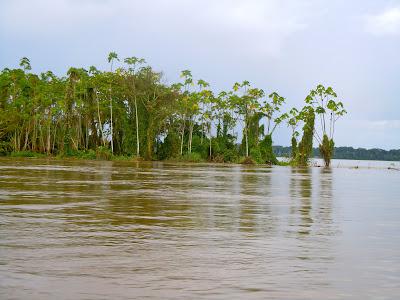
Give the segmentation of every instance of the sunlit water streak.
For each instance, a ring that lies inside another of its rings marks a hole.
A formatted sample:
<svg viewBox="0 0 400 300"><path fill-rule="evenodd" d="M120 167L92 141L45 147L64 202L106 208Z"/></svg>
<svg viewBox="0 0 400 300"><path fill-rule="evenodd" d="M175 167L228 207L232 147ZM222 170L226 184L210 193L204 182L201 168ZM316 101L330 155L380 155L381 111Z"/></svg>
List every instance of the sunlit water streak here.
<svg viewBox="0 0 400 300"><path fill-rule="evenodd" d="M197 299L397 299L400 292L400 172L388 169L377 163L378 168L370 167L355 169L343 167L327 169L323 168L258 167L254 166L116 162L31 160L0 159L0 299L130 299L134 298Z"/></svg>

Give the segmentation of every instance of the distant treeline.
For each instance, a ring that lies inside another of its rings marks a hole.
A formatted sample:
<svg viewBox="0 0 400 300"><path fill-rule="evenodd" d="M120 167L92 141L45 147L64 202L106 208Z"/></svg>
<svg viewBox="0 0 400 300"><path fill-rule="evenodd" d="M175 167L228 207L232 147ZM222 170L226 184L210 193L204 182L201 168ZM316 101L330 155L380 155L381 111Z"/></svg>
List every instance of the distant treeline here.
<svg viewBox="0 0 400 300"><path fill-rule="evenodd" d="M400 149L396 150L371 149L347 147L334 147L334 153L333 158L338 159L343 159L366 160L373 160L396 161L400 161ZM290 157L291 153L291 147L278 146L274 146L274 152L277 156L286 157ZM321 158L321 156L318 148L313 148L313 157Z"/></svg>

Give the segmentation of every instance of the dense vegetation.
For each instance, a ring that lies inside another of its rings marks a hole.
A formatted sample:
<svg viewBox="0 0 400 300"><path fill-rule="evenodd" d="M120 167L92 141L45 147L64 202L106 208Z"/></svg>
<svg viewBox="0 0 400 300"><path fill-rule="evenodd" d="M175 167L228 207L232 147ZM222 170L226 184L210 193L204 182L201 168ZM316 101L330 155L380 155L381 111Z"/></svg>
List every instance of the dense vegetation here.
<svg viewBox="0 0 400 300"><path fill-rule="evenodd" d="M373 149L357 148L357 149L350 147L334 147L334 153L333 158L338 159L343 159L366 160L373 160L396 161L400 161L400 150L393 150ZM283 157L291 157L292 154L291 147L277 146L273 146L274 153L278 156ZM313 152L312 157L321 158L321 155L318 148L313 148Z"/></svg>
<svg viewBox="0 0 400 300"><path fill-rule="evenodd" d="M272 147L275 130L280 124L285 123L292 128L293 164L305 165L311 155L315 138L328 166L333 152L334 123L345 113L342 102L335 102L336 95L330 87L326 88L320 85L307 96L304 108L282 111L286 99L275 92L266 94L264 90L252 87L248 81L233 84L232 90L214 94L205 80L194 80L190 71L186 70L181 73L182 82L169 85L162 80L162 74L155 71L141 59L134 57L125 58L121 63L115 51L108 55L109 71L101 71L92 66L87 70L80 68L70 68L65 77L59 77L50 71L38 75L31 72L30 59L22 58L18 69L3 69L0 74L0 153L18 156L40 154L70 156L79 156L87 158L109 158L113 156L142 157L147 160L162 159L206 160L221 162L238 162L277 163ZM300 134L297 130L300 126L304 131L299 143ZM316 126L316 115L320 121L320 128Z"/></svg>

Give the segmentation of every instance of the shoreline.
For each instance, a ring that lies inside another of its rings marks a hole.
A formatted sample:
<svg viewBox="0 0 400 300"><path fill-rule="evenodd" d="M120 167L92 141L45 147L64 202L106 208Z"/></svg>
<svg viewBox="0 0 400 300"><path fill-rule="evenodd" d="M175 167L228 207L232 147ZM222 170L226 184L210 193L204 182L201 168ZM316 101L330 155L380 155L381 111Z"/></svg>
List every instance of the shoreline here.
<svg viewBox="0 0 400 300"><path fill-rule="evenodd" d="M66 161L76 161L99 162L112 162L143 163L157 163L181 165L196 165L221 166L232 167L236 166L257 167L266 167L270 168L275 167L288 167L301 169L312 168L320 168L335 169L339 168L350 169L370 169L383 170L400 171L400 161L389 161L367 160L334 159L333 158L331 166L327 167L312 160L320 160L320 158L312 158L308 166L296 166L292 165L288 162L282 161L282 157L278 157L280 164L275 165L269 164L259 164L255 163L251 164L247 163L231 162L201 161L193 161L181 159L155 160L146 160L142 158L122 156L114 156L109 159L97 158L88 158L76 156L58 156L42 154L29 156L11 156L13 155L0 156L0 160L16 161L21 160L27 160ZM349 165L333 164L337 161L339 161L352 162L351 161L364 163L369 162L376 162L387 163L389 166L370 166L372 165L364 166L359 164L355 165Z"/></svg>

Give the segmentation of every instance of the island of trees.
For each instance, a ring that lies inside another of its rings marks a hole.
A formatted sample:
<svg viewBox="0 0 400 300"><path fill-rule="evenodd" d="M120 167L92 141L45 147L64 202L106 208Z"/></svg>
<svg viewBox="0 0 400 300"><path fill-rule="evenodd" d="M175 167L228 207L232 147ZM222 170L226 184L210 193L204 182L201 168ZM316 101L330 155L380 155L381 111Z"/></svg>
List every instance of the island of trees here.
<svg viewBox="0 0 400 300"><path fill-rule="evenodd" d="M101 71L92 66L88 70L81 68L70 68L65 76L59 77L50 71L39 74L32 73L29 58L21 58L20 68L2 70L0 74L0 153L18 156L38 153L48 155L71 156L106 159L115 156L142 158L148 160L162 160L169 159L193 161L237 162L278 164L272 145L277 126L290 126L292 131L291 144L291 163L295 165L307 165L309 158L313 156L313 140L317 140L319 152L328 167L334 151L335 122L347 112L332 88L319 85L306 96L303 107L285 109L285 98L274 91L267 92L253 86L247 81L234 83L231 90L214 93L207 82L201 79L195 80L188 69L181 72L181 82L169 85L162 80L162 74L153 70L142 58L130 57L120 60L115 51L108 55L109 70Z"/></svg>

